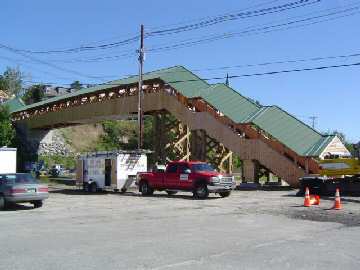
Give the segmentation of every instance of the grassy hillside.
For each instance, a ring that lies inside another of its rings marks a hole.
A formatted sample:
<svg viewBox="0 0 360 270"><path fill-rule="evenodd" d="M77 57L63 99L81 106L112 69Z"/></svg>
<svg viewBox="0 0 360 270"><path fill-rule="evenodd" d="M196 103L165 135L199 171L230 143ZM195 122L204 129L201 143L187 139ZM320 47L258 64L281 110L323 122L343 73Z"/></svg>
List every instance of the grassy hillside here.
<svg viewBox="0 0 360 270"><path fill-rule="evenodd" d="M99 124L93 124L77 126L69 127L61 129L61 133L63 134L65 140L73 150L73 152L78 153L86 152L95 150L97 145L104 134L103 126L100 122Z"/></svg>

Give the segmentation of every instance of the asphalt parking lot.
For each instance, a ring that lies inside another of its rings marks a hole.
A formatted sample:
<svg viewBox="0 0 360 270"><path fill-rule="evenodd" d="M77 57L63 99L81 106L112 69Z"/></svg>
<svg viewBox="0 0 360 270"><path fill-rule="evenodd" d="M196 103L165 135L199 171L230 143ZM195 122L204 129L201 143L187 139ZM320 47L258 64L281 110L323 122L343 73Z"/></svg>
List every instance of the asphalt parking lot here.
<svg viewBox="0 0 360 270"><path fill-rule="evenodd" d="M221 198L213 195L207 200L193 200L190 194L183 193L168 197L165 193L158 193L150 197L142 197L136 193L128 193L124 195L113 193L88 194L69 189L65 190L59 189L51 194L43 208L34 209L29 205L24 204L0 213L0 242L2 246L0 254L0 269L54 269L182 269L358 269L360 264L360 198L352 197L343 198L344 209L340 211L329 210L333 203L333 198L323 198L319 207L302 208L303 198L294 196L295 191L236 191L228 198Z"/></svg>

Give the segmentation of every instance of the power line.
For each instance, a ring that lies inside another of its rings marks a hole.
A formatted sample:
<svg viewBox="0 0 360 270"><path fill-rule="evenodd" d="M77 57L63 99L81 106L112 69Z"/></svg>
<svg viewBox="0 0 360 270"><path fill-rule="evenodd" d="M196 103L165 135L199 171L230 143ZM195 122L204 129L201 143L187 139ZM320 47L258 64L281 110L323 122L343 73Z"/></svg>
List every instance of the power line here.
<svg viewBox="0 0 360 270"><path fill-rule="evenodd" d="M229 21L232 21L240 19L262 16L266 15L285 11L296 8L303 7L308 5L312 5L320 2L322 0L298 0L300 1L288 2L281 5L255 10L244 12L230 14L220 15L201 21L198 23L190 24L177 27L170 28L154 31L147 33L147 36L163 35L176 34L187 31L191 31L200 29Z"/></svg>
<svg viewBox="0 0 360 270"><path fill-rule="evenodd" d="M256 76L273 75L285 73L302 72L306 71L323 70L335 68L349 67L356 66L360 66L360 62L357 63L337 65L323 66L311 68L291 69L286 70L274 71L259 73L252 73L248 74L234 75L228 76L229 79L233 78L252 77ZM206 80L206 81L211 80L223 80L227 78L225 77L212 77L214 78L199 79L179 81L173 81L168 83L172 83L183 82L191 81Z"/></svg>
<svg viewBox="0 0 360 270"><path fill-rule="evenodd" d="M211 17L215 17L213 16L205 16L207 17L203 17L195 19L191 19L175 23L168 24L155 27L147 27L150 31L154 31L160 29L166 28L166 27L182 25L197 22L207 20ZM272 1L267 1L253 5L241 9L236 12L238 13L252 8L256 8L262 6L263 6L277 2L281 1L279 0L270 0ZM231 12L229 12L224 14L223 15L223 16L231 14ZM219 16L221 15L216 15Z"/></svg>
<svg viewBox="0 0 360 270"><path fill-rule="evenodd" d="M0 44L0 48L7 50L11 52L22 56L31 60L32 61L45 65L49 66L55 69L60 70L64 72L75 74L80 75L78 76L94 79L99 79L99 77L95 76L91 76L81 73L80 72L64 68L51 63L49 63L43 60L38 59L34 57L28 55L24 53L20 52L13 48L9 46L2 44Z"/></svg>
<svg viewBox="0 0 360 270"><path fill-rule="evenodd" d="M27 66L33 70L38 71L42 73L47 74L56 78L63 80L68 80L72 78L67 77L58 77L58 75L50 72L49 71L45 71L34 67L28 64L28 62L17 59L10 58L5 56L0 56L1 59L4 59L10 62L13 62L20 63L19 66ZM32 75L27 77L33 77L33 74L30 74Z"/></svg>
<svg viewBox="0 0 360 270"><path fill-rule="evenodd" d="M128 59L133 57L137 55L135 51L134 53L133 50L127 50L130 52L119 55L109 56L111 55L103 56L88 58L81 58L66 60L55 60L57 59L52 60L52 62L67 63L79 63L77 62L84 63L99 62L104 61L115 60L124 59Z"/></svg>
<svg viewBox="0 0 360 270"><path fill-rule="evenodd" d="M296 72L296 73L308 71L325 70L339 68L349 67L360 66L360 62L356 63L336 65L334 65L322 66L310 68L292 69L273 71L258 73L254 73L234 75L229 75L228 77L229 79L233 79L247 77L255 77L269 75L269 76L274 75L289 73L293 73ZM167 81L167 83L180 83L185 82L204 81L219 80L223 80L227 78L227 76L223 77L215 77L203 78L183 80ZM97 86L107 85L112 86L118 86L123 85L120 83L112 82L108 82L106 83L94 84ZM29 81L28 82L36 83L53 84L57 84L53 82L46 82L48 83L41 82ZM91 83L82 83L85 84L93 84ZM71 85L69 84L60 84L63 85Z"/></svg>
<svg viewBox="0 0 360 270"><path fill-rule="evenodd" d="M147 52L156 53L173 50L191 47L230 38L249 36L272 33L270 32L284 31L292 29L310 26L316 24L339 19L355 15L359 13L360 6L355 6L360 3L352 3L346 6L327 9L320 11L308 13L308 15L324 12L328 12L328 13L316 16L305 17L306 16L296 16L292 18L301 18L303 19L289 21L287 18L284 23L276 24L262 24L264 25L246 27L243 31L237 32L229 32L201 37L196 39L194 38L186 39L177 43L164 44L164 45L147 49ZM99 57L84 59L62 60L53 60L55 61L68 63L77 62L91 62L112 61L114 60L130 58L136 55L135 53L125 53L120 55L111 55Z"/></svg>
<svg viewBox="0 0 360 270"><path fill-rule="evenodd" d="M241 36L246 36L253 35L264 34L276 31L287 30L311 25L323 22L334 20L345 17L351 16L359 13L360 6L354 7L339 11L337 11L318 16L308 17L300 20L296 20L284 23L261 27L262 28L256 28L239 32L229 32L208 36L203 37L203 38L191 41L186 41L169 45L167 46L150 48L146 51L153 52L159 52L182 48L189 47L196 45L207 43L230 38ZM349 13L341 16L330 17L343 13ZM313 20L324 18L323 20L313 21ZM310 21L314 22L306 23ZM299 24L303 22L305 24Z"/></svg>
<svg viewBox="0 0 360 270"><path fill-rule="evenodd" d="M94 46L82 46L74 48L63 49L55 50L50 50L38 51L19 49L18 49L13 48L18 52L34 54L44 54L65 53L76 53L85 51L89 51L101 49L110 49L134 43L138 41L139 40L139 36L136 36L123 40L111 43L102 44Z"/></svg>
<svg viewBox="0 0 360 270"><path fill-rule="evenodd" d="M284 4L261 9L244 12L219 15L203 20L198 23L190 24L177 27L173 28L162 29L155 31L150 32L146 34L146 37L153 36L175 34L182 32L195 30L211 26L216 24L223 23L227 21L232 21L240 19L262 16L275 13L286 11L291 9L303 7L309 5L315 4L320 2L322 0L297 0L299 1L288 2ZM137 42L139 39L139 35L134 36L120 41L91 46L87 45L83 45L78 47L65 49L43 50L34 51L34 50L12 48L19 52L33 54L44 54L67 53L76 53L85 51L89 51L103 49L110 49L125 45L131 44ZM269 2L275 2L274 0Z"/></svg>
<svg viewBox="0 0 360 270"><path fill-rule="evenodd" d="M261 66L266 66L280 64L289 64L300 63L320 61L326 60L347 59L356 57L360 57L360 52L358 53L354 53L341 55L327 56L320 56L308 58L298 59L283 60L271 61L259 63L251 63L239 65L227 66L214 67L208 68L203 68L191 69L192 72L213 71L220 71L241 68ZM97 76L97 78L103 78L101 79L110 78L115 78L119 76L115 75L103 75L101 76ZM186 70L178 70L176 71L168 71L162 72L168 74L168 73L189 72ZM124 74L121 76L125 77L138 76L135 74ZM10 61L10 58L0 56L2 58L6 59ZM12 61L17 61L16 59ZM47 71L43 73L48 73Z"/></svg>

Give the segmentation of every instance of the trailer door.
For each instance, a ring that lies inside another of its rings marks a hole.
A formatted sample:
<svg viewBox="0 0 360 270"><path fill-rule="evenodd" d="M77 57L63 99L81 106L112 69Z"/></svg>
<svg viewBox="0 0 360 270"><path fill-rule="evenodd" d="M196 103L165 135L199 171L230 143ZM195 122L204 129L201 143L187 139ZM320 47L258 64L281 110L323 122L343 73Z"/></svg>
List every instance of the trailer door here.
<svg viewBox="0 0 360 270"><path fill-rule="evenodd" d="M76 179L77 185L82 185L84 180L84 160L80 159L77 160L76 171Z"/></svg>
<svg viewBox="0 0 360 270"><path fill-rule="evenodd" d="M105 186L111 186L111 182L112 168L112 164L111 159L105 159Z"/></svg>

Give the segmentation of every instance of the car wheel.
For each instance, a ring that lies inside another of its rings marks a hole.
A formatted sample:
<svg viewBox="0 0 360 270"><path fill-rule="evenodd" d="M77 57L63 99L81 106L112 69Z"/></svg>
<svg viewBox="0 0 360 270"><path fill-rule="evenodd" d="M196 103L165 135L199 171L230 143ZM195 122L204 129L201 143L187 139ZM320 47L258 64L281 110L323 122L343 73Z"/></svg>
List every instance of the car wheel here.
<svg viewBox="0 0 360 270"><path fill-rule="evenodd" d="M35 201L34 203L33 201L34 208L39 208L43 206L43 201Z"/></svg>
<svg viewBox="0 0 360 270"><path fill-rule="evenodd" d="M0 195L0 210L6 209L5 208L6 204L5 199L4 197Z"/></svg>
<svg viewBox="0 0 360 270"><path fill-rule="evenodd" d="M97 184L95 183L91 183L89 190L90 192L95 193L97 192Z"/></svg>
<svg viewBox="0 0 360 270"><path fill-rule="evenodd" d="M223 198L230 196L231 192L229 191L225 191L227 192L220 192L219 195Z"/></svg>
<svg viewBox="0 0 360 270"><path fill-rule="evenodd" d="M194 197L197 199L205 199L209 196L209 192L207 187L206 184L200 183L202 184L198 184L195 189L193 193Z"/></svg>
<svg viewBox="0 0 360 270"><path fill-rule="evenodd" d="M151 195L153 194L153 190L149 185L147 181L142 181L140 185L140 191L144 196Z"/></svg>
<svg viewBox="0 0 360 270"><path fill-rule="evenodd" d="M177 194L177 191L166 191L168 195L173 195Z"/></svg>

